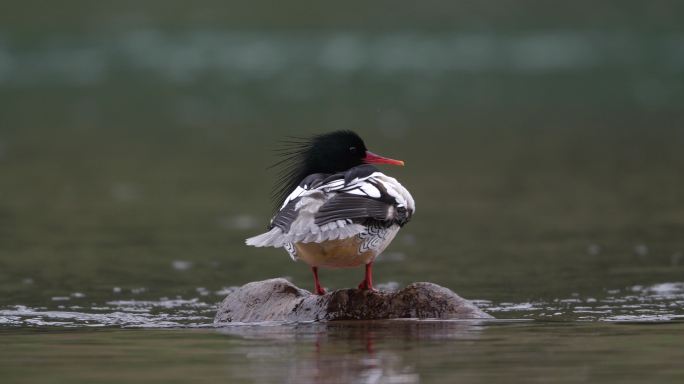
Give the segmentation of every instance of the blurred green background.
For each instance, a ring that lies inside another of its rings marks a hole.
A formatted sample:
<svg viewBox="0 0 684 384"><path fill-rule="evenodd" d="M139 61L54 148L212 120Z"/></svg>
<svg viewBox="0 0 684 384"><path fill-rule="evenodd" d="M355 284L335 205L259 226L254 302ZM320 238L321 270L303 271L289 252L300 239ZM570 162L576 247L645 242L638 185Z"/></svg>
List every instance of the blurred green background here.
<svg viewBox="0 0 684 384"><path fill-rule="evenodd" d="M153 297L195 294L199 286L211 290L277 276L290 276L302 287L311 288L307 266L292 263L283 250L247 248L242 240L263 230L272 209L268 194L275 176L265 168L276 159L271 148L286 135L307 135L338 129L355 129L373 151L407 161L405 169L385 168L414 194L418 212L375 268L378 282L434 281L471 298L515 301L598 294L607 289L667 281L680 281L684 272L684 109L684 4L680 1L558 1L482 2L314 2L118 1L8 2L0 7L0 305L52 305L51 297L83 292L92 303L110 300L115 287ZM356 285L363 271L322 272L323 283L332 289Z"/></svg>

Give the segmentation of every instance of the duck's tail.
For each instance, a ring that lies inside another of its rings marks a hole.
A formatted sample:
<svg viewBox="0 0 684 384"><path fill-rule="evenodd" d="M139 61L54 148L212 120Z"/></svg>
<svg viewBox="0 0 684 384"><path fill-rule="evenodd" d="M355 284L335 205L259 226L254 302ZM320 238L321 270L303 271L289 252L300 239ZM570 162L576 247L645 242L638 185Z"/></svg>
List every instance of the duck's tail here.
<svg viewBox="0 0 684 384"><path fill-rule="evenodd" d="M249 238L245 240L246 245L257 247L283 247L285 242L285 238L281 229L276 227L265 233Z"/></svg>

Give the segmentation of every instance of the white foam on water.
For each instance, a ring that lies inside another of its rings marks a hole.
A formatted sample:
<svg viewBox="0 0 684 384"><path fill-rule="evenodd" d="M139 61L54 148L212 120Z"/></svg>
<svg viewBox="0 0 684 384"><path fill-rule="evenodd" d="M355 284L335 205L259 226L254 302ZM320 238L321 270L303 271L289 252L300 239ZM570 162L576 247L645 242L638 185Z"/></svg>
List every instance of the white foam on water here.
<svg viewBox="0 0 684 384"><path fill-rule="evenodd" d="M227 287L213 293L204 287L197 287L196 292L201 296L193 298L162 298L155 300L122 299L88 305L67 305L69 299L88 295L58 296L53 308L31 307L20 305L0 309L0 326L57 327L134 327L153 328L212 327L216 306L214 302L207 302L204 298L212 293L221 297L234 291L237 287ZM643 285L607 290L605 297L584 297L576 292L568 298L558 298L550 301L510 302L493 302L489 300L472 300L474 304L503 321L510 319L524 320L636 322L684 321L684 282L667 282L647 286ZM390 290L399 286L396 282L389 282L381 288ZM280 322L261 324L262 325L284 325Z"/></svg>
<svg viewBox="0 0 684 384"><path fill-rule="evenodd" d="M566 319L577 319L581 321L638 322L651 322L674 321L684 319L684 282L667 282L648 286L638 285L621 289L607 289L608 296L602 298L590 297L583 298L577 294L573 294L571 298L559 298L547 303L530 302L516 303L503 302L499 304L481 300L473 302L484 310L495 315L498 313L513 314L523 318L542 319L552 317L562 317Z"/></svg>
<svg viewBox="0 0 684 384"><path fill-rule="evenodd" d="M531 303L533 302L516 303L504 302L497 305L485 306L481 307L484 308L489 312L500 312L521 311L523 312L538 311L545 309L542 307L543 303ZM478 302L482 304L482 301Z"/></svg>
<svg viewBox="0 0 684 384"><path fill-rule="evenodd" d="M178 271L184 271L190 269L193 265L193 263L189 261L181 260L175 260L171 262L173 269L177 270Z"/></svg>
<svg viewBox="0 0 684 384"><path fill-rule="evenodd" d="M658 284L645 288L646 292L647 291L653 292L660 295L673 295L684 294L684 283L661 283L663 284Z"/></svg>
<svg viewBox="0 0 684 384"><path fill-rule="evenodd" d="M107 302L105 306L101 305L87 308L73 306L66 310L52 310L44 308L33 308L20 305L0 310L0 324L12 326L52 326L75 327L106 327L110 326L125 327L163 328L186 327L204 327L212 325L215 305L203 302L196 298L189 299L131 300L119 300ZM80 308L84 311L75 311Z"/></svg>
<svg viewBox="0 0 684 384"><path fill-rule="evenodd" d="M163 298L159 300L118 300L105 302L107 304L113 306L127 308L152 308L156 307L161 308L181 308L185 307L202 308L214 307L212 305L202 302L198 298L188 299L169 299Z"/></svg>
<svg viewBox="0 0 684 384"><path fill-rule="evenodd" d="M234 286L230 287L222 287L221 289L214 292L214 295L219 296L226 296L232 292L238 289L240 287Z"/></svg>

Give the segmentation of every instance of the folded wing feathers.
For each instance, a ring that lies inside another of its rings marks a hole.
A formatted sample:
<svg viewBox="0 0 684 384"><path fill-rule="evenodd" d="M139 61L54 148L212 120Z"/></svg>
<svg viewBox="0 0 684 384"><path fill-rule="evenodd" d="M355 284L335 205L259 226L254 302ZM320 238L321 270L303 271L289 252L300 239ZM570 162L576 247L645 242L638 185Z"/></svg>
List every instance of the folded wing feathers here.
<svg viewBox="0 0 684 384"><path fill-rule="evenodd" d="M318 225L322 225L337 220L346 220L370 218L382 221L390 219L390 213L394 209L392 205L384 201L374 199L366 197L353 195L345 193L341 193L336 195L322 205L316 214L314 222Z"/></svg>
<svg viewBox="0 0 684 384"><path fill-rule="evenodd" d="M366 188L373 193L363 190L363 197L351 190L346 191L351 185L365 181L356 179L345 187L343 180L335 180L316 186L315 189L303 190L294 197L294 193L290 196L272 222L273 228L267 232L247 239L245 244L257 247L283 247L286 243L311 242L320 242L351 237L363 232L365 228L362 224L353 223L354 219L372 218L378 220L392 220L396 212L394 205L387 202L373 198L375 193L371 188ZM403 204L405 200L401 192L392 188L390 194ZM414 209L412 198L406 193L411 201L407 201L408 209ZM396 180L380 174L385 180L396 182ZM344 185L345 191L340 190ZM377 173L372 176L377 177Z"/></svg>
<svg viewBox="0 0 684 384"><path fill-rule="evenodd" d="M285 232L279 227L275 227L263 234L249 238L245 241L247 245L258 247L283 247L286 243L311 242L320 242L351 237L363 232L365 228L359 224L354 224L349 220L331 220L322 225L318 225L315 220L316 215L320 208L325 202L326 197L323 193L317 192L308 196L304 196L298 201L291 203L295 205L296 216L289 226L289 230Z"/></svg>

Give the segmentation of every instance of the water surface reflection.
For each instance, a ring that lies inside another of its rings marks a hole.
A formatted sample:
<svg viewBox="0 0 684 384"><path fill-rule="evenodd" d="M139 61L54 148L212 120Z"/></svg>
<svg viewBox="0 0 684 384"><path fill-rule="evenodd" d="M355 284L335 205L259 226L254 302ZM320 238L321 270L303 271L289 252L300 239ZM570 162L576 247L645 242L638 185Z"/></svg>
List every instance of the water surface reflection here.
<svg viewBox="0 0 684 384"><path fill-rule="evenodd" d="M416 369L415 362L405 357L404 352L420 348L420 343L448 342L454 346L475 341L479 338L484 326L482 321L400 321L338 322L264 326L233 326L220 329L220 333L236 336L251 341L246 346L238 348L235 352L245 355L247 362L246 372L250 378L266 382L272 380L275 375L281 375L288 382L337 383L420 383L420 376Z"/></svg>

